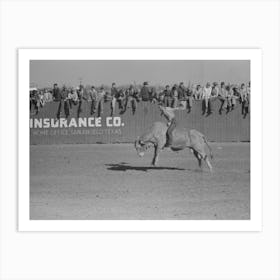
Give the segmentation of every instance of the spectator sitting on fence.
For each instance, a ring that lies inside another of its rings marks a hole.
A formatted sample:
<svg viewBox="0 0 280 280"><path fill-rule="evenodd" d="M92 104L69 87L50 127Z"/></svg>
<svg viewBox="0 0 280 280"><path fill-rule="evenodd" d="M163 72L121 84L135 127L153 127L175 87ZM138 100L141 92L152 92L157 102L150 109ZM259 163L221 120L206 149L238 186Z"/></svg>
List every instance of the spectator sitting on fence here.
<svg viewBox="0 0 280 280"><path fill-rule="evenodd" d="M51 93L46 87L43 92L45 102L47 103L53 101L53 98Z"/></svg>
<svg viewBox="0 0 280 280"><path fill-rule="evenodd" d="M159 104L164 104L165 90L160 90L158 94L157 95L157 99Z"/></svg>
<svg viewBox="0 0 280 280"><path fill-rule="evenodd" d="M197 100L201 100L202 98L202 91L203 89L201 85L199 84L198 84L195 89L195 91L194 95L196 99Z"/></svg>
<svg viewBox="0 0 280 280"><path fill-rule="evenodd" d="M193 93L193 98L194 100L198 100L200 99L201 91L201 86L199 85L193 85L192 89Z"/></svg>
<svg viewBox="0 0 280 280"><path fill-rule="evenodd" d="M172 108L176 108L178 105L178 94L177 87L178 87L175 83L173 87L172 86L171 95L171 106Z"/></svg>
<svg viewBox="0 0 280 280"><path fill-rule="evenodd" d="M78 103L78 96L77 92L74 88L70 88L68 91L68 100L70 109L72 109L72 107L73 105L77 105Z"/></svg>
<svg viewBox="0 0 280 280"><path fill-rule="evenodd" d="M129 85L131 86L127 89L127 93L125 105L125 110L129 108L132 108L132 112L134 115L137 107L137 91L134 87L133 85Z"/></svg>
<svg viewBox="0 0 280 280"><path fill-rule="evenodd" d="M96 105L95 109L97 110L98 116L99 118L102 113L103 115L103 106L105 94L104 86L102 86L97 90L96 97Z"/></svg>
<svg viewBox="0 0 280 280"><path fill-rule="evenodd" d="M219 90L220 92L218 85L218 83L217 82L213 82L212 88L211 95L212 98L220 96L219 95Z"/></svg>
<svg viewBox="0 0 280 280"><path fill-rule="evenodd" d="M178 94L178 106L182 105L185 109L186 107L186 100L184 83L182 82L180 82L180 83L177 90Z"/></svg>
<svg viewBox="0 0 280 280"><path fill-rule="evenodd" d="M59 87L58 86L56 82L53 86L53 98L55 101L59 101L61 100L61 96Z"/></svg>
<svg viewBox="0 0 280 280"><path fill-rule="evenodd" d="M115 113L116 104L118 96L119 96L119 92L116 86L116 83L113 82L112 84L111 91L111 115L112 117Z"/></svg>
<svg viewBox="0 0 280 280"><path fill-rule="evenodd" d="M112 101L111 95L111 91L106 91L105 89L104 103L110 102L111 105L111 99Z"/></svg>
<svg viewBox="0 0 280 280"><path fill-rule="evenodd" d="M89 95L91 103L91 109L90 111L91 115L95 114L96 110L97 94L97 90L96 92L95 86L91 86L90 90L89 91Z"/></svg>
<svg viewBox="0 0 280 280"><path fill-rule="evenodd" d="M82 105L84 100L87 101L88 101L85 95L85 92L84 87L85 86L81 85L76 88L78 97L78 105L77 116L79 119L81 112L82 114Z"/></svg>
<svg viewBox="0 0 280 280"><path fill-rule="evenodd" d="M234 85L233 90L233 94L235 98L235 100L241 99L240 98L240 87L238 85Z"/></svg>
<svg viewBox="0 0 280 280"><path fill-rule="evenodd" d="M39 90L38 92L39 98L39 104L41 108L44 107L44 106L46 102L44 95L44 91L43 90Z"/></svg>
<svg viewBox="0 0 280 280"><path fill-rule="evenodd" d="M140 90L135 86L134 87L134 94L135 100L139 103L141 100L140 94Z"/></svg>
<svg viewBox="0 0 280 280"><path fill-rule="evenodd" d="M247 93L250 97L250 82L249 80L247 87Z"/></svg>
<svg viewBox="0 0 280 280"><path fill-rule="evenodd" d="M203 88L200 84L199 86L198 84L197 89L199 93L199 100L202 100L203 92Z"/></svg>
<svg viewBox="0 0 280 280"><path fill-rule="evenodd" d="M211 96L212 88L209 82L207 82L205 87L203 88L202 97L202 105L203 115L208 115L212 113L211 102L210 100Z"/></svg>
<svg viewBox="0 0 280 280"><path fill-rule="evenodd" d="M221 107L220 105L219 113L222 114L222 111L226 110L228 107L228 91L226 89L225 83L223 82L221 82L219 94L219 98L221 102Z"/></svg>
<svg viewBox="0 0 280 280"><path fill-rule="evenodd" d="M229 85L228 90L228 110L231 111L235 108L236 102L236 98L234 94L234 90L235 86L233 85Z"/></svg>
<svg viewBox="0 0 280 280"><path fill-rule="evenodd" d="M38 114L39 110L40 104L39 94L37 89L31 89L30 92L30 110L31 112L33 105L35 109L35 114Z"/></svg>
<svg viewBox="0 0 280 280"><path fill-rule="evenodd" d="M149 92L149 100L151 103L155 103L156 101L156 97L157 99L156 95L156 91L154 87L151 87L150 91Z"/></svg>
<svg viewBox="0 0 280 280"><path fill-rule="evenodd" d="M141 100L145 102L149 101L150 93L148 86L148 82L144 82L143 85L142 89L141 87L140 96Z"/></svg>
<svg viewBox="0 0 280 280"><path fill-rule="evenodd" d="M164 92L164 97L163 102L165 107L171 107L172 105L172 99L171 95L170 86L168 85L166 85Z"/></svg>
<svg viewBox="0 0 280 280"><path fill-rule="evenodd" d="M126 96L126 90L122 88L119 91L118 99L117 99L119 106L120 114L123 114L125 111Z"/></svg>
<svg viewBox="0 0 280 280"><path fill-rule="evenodd" d="M194 84L192 84L190 88L192 93L192 97L193 101L196 100L197 100L196 95L196 85Z"/></svg>
<svg viewBox="0 0 280 280"><path fill-rule="evenodd" d="M187 90L186 91L186 99L187 103L186 106L187 106L186 108L188 109L188 113L190 113L192 108L193 100L193 92L191 88L191 86L188 86Z"/></svg>
<svg viewBox="0 0 280 280"><path fill-rule="evenodd" d="M56 117L58 118L56 119L60 119L61 115L62 106L64 109L64 111L66 118L68 117L70 113L69 111L68 98L68 94L67 90L65 86L64 85L61 91L59 91L58 99L55 100L59 101L58 109Z"/></svg>
<svg viewBox="0 0 280 280"><path fill-rule="evenodd" d="M154 88L151 88L150 95L150 99L151 103L155 104L156 102L157 104L158 98L158 94L156 88L152 87Z"/></svg>
<svg viewBox="0 0 280 280"><path fill-rule="evenodd" d="M244 83L241 84L240 92L240 96L242 107L242 114L244 118L246 117L249 112L249 95L248 88L246 88Z"/></svg>

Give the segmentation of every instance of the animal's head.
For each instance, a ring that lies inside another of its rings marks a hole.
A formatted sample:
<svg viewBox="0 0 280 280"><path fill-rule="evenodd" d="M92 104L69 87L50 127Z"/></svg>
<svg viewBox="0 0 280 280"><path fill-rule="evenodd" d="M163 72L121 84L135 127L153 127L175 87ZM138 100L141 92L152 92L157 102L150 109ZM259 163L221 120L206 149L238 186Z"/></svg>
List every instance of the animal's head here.
<svg viewBox="0 0 280 280"><path fill-rule="evenodd" d="M138 156L142 157L144 156L144 152L149 148L149 144L147 143L146 143L140 139L138 138L135 142L135 148L137 152Z"/></svg>

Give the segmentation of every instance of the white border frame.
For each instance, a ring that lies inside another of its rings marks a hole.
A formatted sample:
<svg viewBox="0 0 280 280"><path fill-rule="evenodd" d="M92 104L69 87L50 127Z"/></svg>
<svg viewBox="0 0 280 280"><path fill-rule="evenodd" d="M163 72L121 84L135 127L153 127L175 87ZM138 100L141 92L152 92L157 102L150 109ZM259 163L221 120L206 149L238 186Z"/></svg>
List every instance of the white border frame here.
<svg viewBox="0 0 280 280"><path fill-rule="evenodd" d="M19 157L18 164L18 230L21 231L171 231L215 231L261 231L262 227L262 160L260 150L262 146L262 72L261 49L18 49L18 87L19 109L18 117L19 130L18 153ZM106 60L123 59L129 60L133 59L174 60L251 60L251 90L252 94L251 103L251 179L250 194L251 198L250 205L251 220L229 220L225 221L215 220L158 220L154 221L146 220L142 221L130 220L81 220L77 221L67 220L29 220L29 122L29 99L25 97L29 89L29 61L35 59L70 60Z"/></svg>

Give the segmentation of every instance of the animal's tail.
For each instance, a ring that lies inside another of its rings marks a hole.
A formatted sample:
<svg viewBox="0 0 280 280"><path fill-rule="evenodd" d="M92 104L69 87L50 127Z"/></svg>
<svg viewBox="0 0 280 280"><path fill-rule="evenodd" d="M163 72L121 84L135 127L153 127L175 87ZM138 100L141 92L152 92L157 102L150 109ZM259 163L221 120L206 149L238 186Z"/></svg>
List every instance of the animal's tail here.
<svg viewBox="0 0 280 280"><path fill-rule="evenodd" d="M213 156L212 149L207 140L205 136L203 134L203 137L204 141L208 148L209 150L211 160L212 159L215 158Z"/></svg>

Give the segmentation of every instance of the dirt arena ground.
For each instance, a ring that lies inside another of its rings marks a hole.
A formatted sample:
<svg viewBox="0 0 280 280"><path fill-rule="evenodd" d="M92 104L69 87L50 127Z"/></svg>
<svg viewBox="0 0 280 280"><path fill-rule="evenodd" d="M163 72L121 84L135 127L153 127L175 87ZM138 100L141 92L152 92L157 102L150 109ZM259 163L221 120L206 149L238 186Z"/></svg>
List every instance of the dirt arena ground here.
<svg viewBox="0 0 280 280"><path fill-rule="evenodd" d="M178 153L167 150L161 153L158 167L152 167L150 163L152 159L152 151L148 152L142 159L138 157L132 144L110 144L30 146L30 219L150 219L220 219L250 219L250 143L210 143L215 157L213 161L214 173L210 174L205 165L202 173L198 168L197 161L189 150Z"/></svg>

